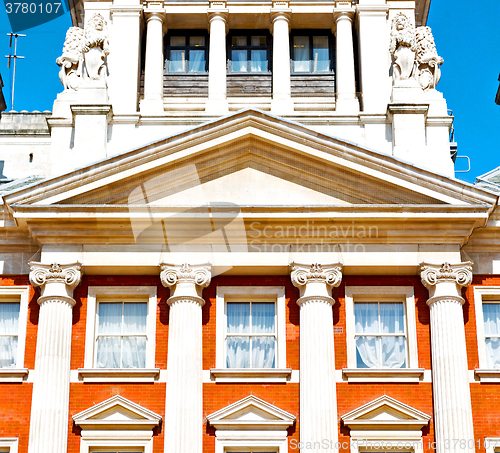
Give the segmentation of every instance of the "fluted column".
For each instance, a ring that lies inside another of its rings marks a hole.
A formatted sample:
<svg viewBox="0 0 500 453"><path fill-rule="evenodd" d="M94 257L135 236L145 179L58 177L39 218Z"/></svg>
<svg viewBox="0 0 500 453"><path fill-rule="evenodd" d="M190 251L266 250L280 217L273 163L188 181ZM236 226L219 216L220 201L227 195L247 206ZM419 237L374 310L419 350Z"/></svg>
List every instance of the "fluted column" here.
<svg viewBox="0 0 500 453"><path fill-rule="evenodd" d="M309 265L293 264L291 278L293 285L299 288L301 297L296 301L300 308L300 439L302 443L319 442L320 447L323 439L337 443L338 433L335 371L335 362L333 328L333 316L332 307L335 301L331 296L331 290L340 284L342 277L342 266L338 264L332 265L321 265L317 264ZM312 448L309 453L318 453L322 452L321 448Z"/></svg>
<svg viewBox="0 0 500 453"><path fill-rule="evenodd" d="M30 262L30 281L32 285L41 287L41 296L37 299L40 306L37 337L35 364L35 379L33 387L28 453L67 453L70 372L71 341L72 327L72 309L75 304L73 297L73 289L79 284L81 277L80 264L59 265L55 264L49 265L34 262Z"/></svg>
<svg viewBox="0 0 500 453"><path fill-rule="evenodd" d="M435 422L435 433L438 453L461 453L474 451L474 437L465 335L463 312L462 306L465 300L461 297L461 288L469 285L472 280L472 262L451 265L447 263L440 265L422 263L421 268L422 283L428 288L430 297L427 302L430 310L432 365L432 378ZM463 443L459 442L465 438L465 448ZM453 439L460 439L456 443Z"/></svg>
<svg viewBox="0 0 500 453"><path fill-rule="evenodd" d="M208 100L206 104L206 112L216 114L223 114L228 112L228 108L226 82L226 32L228 15L228 11L225 7L225 2L211 2L208 13L210 36L209 55L208 96Z"/></svg>
<svg viewBox="0 0 500 453"><path fill-rule="evenodd" d="M163 46L163 21L165 13L161 2L152 2L145 10L147 24L146 37L145 66L144 77L144 98L141 102L140 106L140 110L142 114L158 115L164 113L163 104L163 77L164 69Z"/></svg>
<svg viewBox="0 0 500 453"><path fill-rule="evenodd" d="M291 17L291 11L288 7L288 2L274 2L271 11L273 42L272 88L273 87L271 110L273 114L290 114L294 112L293 102L291 98L290 63L290 50L289 29Z"/></svg>
<svg viewBox="0 0 500 453"><path fill-rule="evenodd" d="M165 424L165 453L202 453L203 408L202 387L202 307L205 302L201 296L203 288L209 285L211 278L210 265L191 266L187 264L181 266L162 264L160 277L163 285L170 288L170 297L167 302L170 306L167 366L167 378Z"/></svg>
<svg viewBox="0 0 500 453"><path fill-rule="evenodd" d="M356 97L355 67L352 29L352 25L355 9L348 2L337 2L334 14L335 27L336 33L336 79L337 103L336 110L343 113L351 113L355 114L359 112L359 103Z"/></svg>

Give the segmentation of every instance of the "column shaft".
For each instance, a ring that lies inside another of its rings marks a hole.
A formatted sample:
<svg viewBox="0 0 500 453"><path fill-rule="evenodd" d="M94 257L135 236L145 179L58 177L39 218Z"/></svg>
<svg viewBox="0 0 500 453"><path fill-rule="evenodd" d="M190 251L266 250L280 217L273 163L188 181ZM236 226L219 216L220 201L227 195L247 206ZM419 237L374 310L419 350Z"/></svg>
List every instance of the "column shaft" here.
<svg viewBox="0 0 500 453"><path fill-rule="evenodd" d="M202 308L204 301L201 297L202 289L210 284L210 269L209 265L193 266L186 265L178 266L162 264L160 277L163 285L171 288L171 297L167 300L170 307L169 324L169 335L167 365L167 382L165 408L165 453L181 452L186 453L202 453L203 406L202 379Z"/></svg>
<svg viewBox="0 0 500 453"><path fill-rule="evenodd" d="M80 282L80 265L61 266L55 265L50 266L37 263L30 263L31 267L30 280L33 286L42 286L42 294L38 301L40 305L35 362L35 379L33 387L28 453L67 453L70 377L71 338L72 330L72 309L75 303L72 294L73 288Z"/></svg>
<svg viewBox="0 0 500 453"><path fill-rule="evenodd" d="M163 47L163 13L159 11L155 12L147 12L147 30L145 60L144 91L144 98L140 106L141 113L148 114L163 114L163 74L164 70Z"/></svg>
<svg viewBox="0 0 500 453"><path fill-rule="evenodd" d="M430 298L427 302L430 308L432 367L432 375L435 434L437 446L437 453L462 453L475 451L471 402L463 312L462 306L464 301L461 295L461 288L470 284L472 280L472 263L451 264L437 265L422 263L421 268L422 283L429 289Z"/></svg>
<svg viewBox="0 0 500 453"><path fill-rule="evenodd" d="M206 112L217 114L223 114L228 112L226 80L226 36L227 10L209 10L210 34L208 87L209 93L206 108Z"/></svg>
<svg viewBox="0 0 500 453"><path fill-rule="evenodd" d="M352 20L354 13L354 9L350 8L345 10L339 10L334 13L334 17L336 24L336 69L337 103L337 111L354 114L359 112L359 103L356 97L356 90L355 73L353 40L352 31Z"/></svg>
<svg viewBox="0 0 500 453"><path fill-rule="evenodd" d="M311 453L320 453L323 439L336 444L338 437L338 429L335 374L335 360L333 330L333 315L332 308L334 301L331 297L331 288L340 284L342 276L340 265L323 265L316 264L309 266L294 264L292 268L292 283L300 289L301 297L297 302L300 308L300 440L305 446L308 442L312 446Z"/></svg>
<svg viewBox="0 0 500 453"><path fill-rule="evenodd" d="M272 104L271 109L274 114L289 114L293 113L293 103L291 99L290 64L290 52L289 31L290 11L272 11L273 43L272 87L273 86Z"/></svg>

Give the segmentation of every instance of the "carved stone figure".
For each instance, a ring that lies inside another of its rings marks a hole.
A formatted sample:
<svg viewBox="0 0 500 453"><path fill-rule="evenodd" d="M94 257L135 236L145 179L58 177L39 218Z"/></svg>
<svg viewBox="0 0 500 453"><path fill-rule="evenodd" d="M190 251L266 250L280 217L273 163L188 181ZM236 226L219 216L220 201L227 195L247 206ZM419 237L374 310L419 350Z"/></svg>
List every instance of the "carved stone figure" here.
<svg viewBox="0 0 500 453"><path fill-rule="evenodd" d="M84 32L84 42L83 49L85 66L84 75L93 80L102 80L106 78L107 73L106 62L106 57L109 53L109 44L107 26L105 19L99 14L95 14L85 25Z"/></svg>
<svg viewBox="0 0 500 453"><path fill-rule="evenodd" d="M392 21L390 43L390 51L394 58L393 72L394 82L397 83L398 81L407 80L415 76L415 54L416 50L415 29L407 16L400 12Z"/></svg>
<svg viewBox="0 0 500 453"><path fill-rule="evenodd" d="M82 49L83 45L83 29L76 27L70 27L67 32L62 55L57 58L56 62L61 68L59 74L60 81L63 85L65 90L77 90L81 80L81 76L83 57Z"/></svg>
<svg viewBox="0 0 500 453"><path fill-rule="evenodd" d="M416 58L418 65L418 79L419 83L424 90L434 89L439 82L441 74L440 67L444 62L443 58L438 55L432 33L430 27L424 26L416 28L416 41L417 49Z"/></svg>

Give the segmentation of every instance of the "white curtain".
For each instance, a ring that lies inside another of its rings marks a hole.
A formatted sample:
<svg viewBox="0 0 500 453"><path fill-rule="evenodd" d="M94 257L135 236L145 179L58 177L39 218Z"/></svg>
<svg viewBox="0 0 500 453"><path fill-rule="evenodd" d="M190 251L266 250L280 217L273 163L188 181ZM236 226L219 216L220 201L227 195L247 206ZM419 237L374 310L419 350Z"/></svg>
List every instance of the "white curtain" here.
<svg viewBox="0 0 500 453"><path fill-rule="evenodd" d="M309 49L309 36L294 36L293 52L294 52L293 58L294 72L310 72Z"/></svg>
<svg viewBox="0 0 500 453"><path fill-rule="evenodd" d="M186 72L186 50L170 50L170 59L169 72Z"/></svg>
<svg viewBox="0 0 500 453"><path fill-rule="evenodd" d="M251 50L251 72L267 72L267 50Z"/></svg>
<svg viewBox="0 0 500 453"><path fill-rule="evenodd" d="M357 368L399 368L406 367L406 339L404 335L404 311L403 304L399 303L355 303L355 325L357 356ZM403 334L400 336L384 336L384 334ZM369 335L371 334L382 334L382 336ZM379 308L380 310L380 323L379 320Z"/></svg>
<svg viewBox="0 0 500 453"><path fill-rule="evenodd" d="M189 50L189 72L205 72L205 50Z"/></svg>
<svg viewBox="0 0 500 453"><path fill-rule="evenodd" d="M330 67L328 40L328 36L313 36L313 72L324 72L329 71Z"/></svg>
<svg viewBox="0 0 500 453"><path fill-rule="evenodd" d="M99 303L99 317L96 362L96 368L144 368L145 364L147 339L146 335L147 303Z"/></svg>
<svg viewBox="0 0 500 453"><path fill-rule="evenodd" d="M252 340L252 368L275 368L275 354L276 341L274 336L270 337L254 337ZM252 303L252 333L257 334L270 334L275 332L275 303Z"/></svg>
<svg viewBox="0 0 500 453"><path fill-rule="evenodd" d="M247 72L247 51L245 50L232 50L231 55L232 67L232 71L235 72Z"/></svg>
<svg viewBox="0 0 500 453"><path fill-rule="evenodd" d="M18 341L19 317L20 307L20 303L0 303L0 336L0 362L0 368L12 368L16 366L17 349Z"/></svg>
<svg viewBox="0 0 500 453"><path fill-rule="evenodd" d="M488 303L483 303L483 309L484 327L487 364L488 368L496 369L500 368L500 338L496 335L500 335L500 304Z"/></svg>
<svg viewBox="0 0 500 453"><path fill-rule="evenodd" d="M227 368L250 368L250 340L248 336L228 336L226 346L227 350L226 359L226 364ZM249 323L250 317L250 303L227 303L227 334L241 334L250 333L250 327Z"/></svg>

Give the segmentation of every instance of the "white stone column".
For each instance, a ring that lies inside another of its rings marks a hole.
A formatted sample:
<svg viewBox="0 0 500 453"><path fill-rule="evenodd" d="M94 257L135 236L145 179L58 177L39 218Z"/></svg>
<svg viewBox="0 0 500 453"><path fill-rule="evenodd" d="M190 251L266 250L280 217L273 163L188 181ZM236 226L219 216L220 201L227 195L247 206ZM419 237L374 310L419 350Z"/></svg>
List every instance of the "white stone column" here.
<svg viewBox="0 0 500 453"><path fill-rule="evenodd" d="M228 11L225 7L225 2L211 2L208 12L210 39L209 52L208 99L206 105L206 112L212 114L224 114L228 112L227 92L226 83L226 35L227 29Z"/></svg>
<svg viewBox="0 0 500 453"><path fill-rule="evenodd" d="M73 289L79 284L81 277L80 264L60 265L56 264L52 265L30 262L30 281L32 285L41 287L41 296L37 299L40 307L37 337L35 364L35 378L33 388L28 453L67 453L70 377L71 337L72 333L72 309L75 304L73 297Z"/></svg>
<svg viewBox="0 0 500 453"><path fill-rule="evenodd" d="M165 433L164 453L202 453L202 446L203 411L202 382L202 307L205 302L201 296L203 288L208 286L211 280L210 265L191 266L187 264L181 266L162 264L160 277L163 285L170 288L171 297L167 301L170 307L168 348L167 357L167 379L165 421L164 425Z"/></svg>
<svg viewBox="0 0 500 453"><path fill-rule="evenodd" d="M304 443L309 442L319 442L320 447L323 438L337 443L338 438L338 427L336 393L334 339L333 334L333 316L332 307L335 302L331 295L331 290L340 284L342 277L342 268L341 264L329 265L321 265L317 264L309 265L293 264L291 278L293 285L299 288L301 297L296 301L300 308L300 441ZM324 451L320 448L312 448L310 453L319 453Z"/></svg>
<svg viewBox="0 0 500 453"><path fill-rule="evenodd" d="M144 83L144 98L140 104L140 110L141 114L150 115L158 115L163 114L163 79L164 69L163 46L163 22L165 14L163 6L163 2L150 2L145 12L147 24L146 37L145 66Z"/></svg>
<svg viewBox="0 0 500 453"><path fill-rule="evenodd" d="M360 87L362 94L362 110L367 113L376 114L386 114L387 105L390 100L391 86L391 79L389 75L390 62L388 25L387 24L388 6L384 0L380 0L377 5L375 0L360 0L356 6L358 22L360 81Z"/></svg>
<svg viewBox="0 0 500 453"><path fill-rule="evenodd" d="M288 7L288 2L274 2L271 11L273 42L272 88L273 87L271 110L272 114L292 114L294 110L293 102L291 98L290 65L290 50L289 31L291 16L291 11Z"/></svg>
<svg viewBox="0 0 500 453"><path fill-rule="evenodd" d="M359 113L359 103L356 94L355 69L353 40L352 29L352 24L355 11L350 2L342 1L337 1L334 13L334 17L336 34L336 74L337 100L336 111L348 114L355 114Z"/></svg>
<svg viewBox="0 0 500 453"><path fill-rule="evenodd" d="M462 306L465 300L461 297L461 288L469 285L472 280L472 262L467 262L451 265L447 263L440 265L422 263L421 268L422 283L428 288L430 297L427 302L430 309L432 367L432 382L433 390L435 435L437 444L437 453L458 453L471 452L475 450L470 391L463 312ZM461 439L465 439L466 446L460 443ZM453 439L459 439L456 443Z"/></svg>

